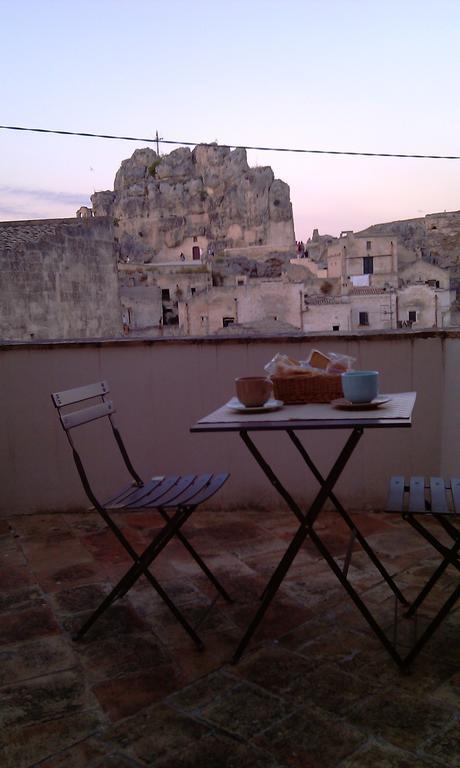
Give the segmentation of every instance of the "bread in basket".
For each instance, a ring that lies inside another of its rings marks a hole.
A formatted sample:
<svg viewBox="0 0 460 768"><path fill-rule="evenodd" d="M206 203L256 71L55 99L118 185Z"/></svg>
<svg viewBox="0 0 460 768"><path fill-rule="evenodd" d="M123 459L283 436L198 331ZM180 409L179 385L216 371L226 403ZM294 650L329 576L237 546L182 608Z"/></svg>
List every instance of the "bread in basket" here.
<svg viewBox="0 0 460 768"><path fill-rule="evenodd" d="M272 375L271 378L273 385L274 397L286 404L328 403L335 399L342 398L343 394L341 379L341 375L318 374L306 373L305 374L287 375Z"/></svg>

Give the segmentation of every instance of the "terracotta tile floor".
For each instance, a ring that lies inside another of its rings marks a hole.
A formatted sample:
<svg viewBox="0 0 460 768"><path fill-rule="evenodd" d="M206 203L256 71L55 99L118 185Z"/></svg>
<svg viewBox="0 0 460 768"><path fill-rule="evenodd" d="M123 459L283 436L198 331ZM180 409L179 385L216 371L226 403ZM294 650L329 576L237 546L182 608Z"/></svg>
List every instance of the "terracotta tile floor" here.
<svg viewBox="0 0 460 768"><path fill-rule="evenodd" d="M309 542L300 552L253 641L238 665L230 664L232 653L255 609L264 586L297 524L288 511L226 513L202 510L188 523L187 534L235 599L230 606L220 598L198 627L206 649L199 652L145 579L107 611L79 644L70 636L128 567L126 554L94 513L17 516L0 521L0 764L6 768L140 768L386 768L426 768L436 766L460 767L460 607L445 621L407 676L401 674ZM360 526L407 596L415 595L437 560L432 550L398 518L370 513L355 515ZM179 542L169 544L152 570L192 624L199 621L208 607L213 589ZM390 628L395 605L379 575L357 547L349 575L382 624ZM150 514L130 514L118 519L134 547L143 548L156 524ZM339 561L345 555L344 527L333 513L324 513L320 522L323 536ZM448 571L424 610L428 613L459 576Z"/></svg>

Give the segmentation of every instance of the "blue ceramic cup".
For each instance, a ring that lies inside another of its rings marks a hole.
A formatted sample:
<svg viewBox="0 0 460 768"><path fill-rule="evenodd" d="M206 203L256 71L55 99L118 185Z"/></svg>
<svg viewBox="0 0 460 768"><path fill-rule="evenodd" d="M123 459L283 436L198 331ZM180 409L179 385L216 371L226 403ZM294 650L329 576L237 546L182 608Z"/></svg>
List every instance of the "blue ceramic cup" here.
<svg viewBox="0 0 460 768"><path fill-rule="evenodd" d="M378 381L379 373L376 371L349 371L342 374L342 386L345 399L353 403L368 403L377 397L379 385Z"/></svg>

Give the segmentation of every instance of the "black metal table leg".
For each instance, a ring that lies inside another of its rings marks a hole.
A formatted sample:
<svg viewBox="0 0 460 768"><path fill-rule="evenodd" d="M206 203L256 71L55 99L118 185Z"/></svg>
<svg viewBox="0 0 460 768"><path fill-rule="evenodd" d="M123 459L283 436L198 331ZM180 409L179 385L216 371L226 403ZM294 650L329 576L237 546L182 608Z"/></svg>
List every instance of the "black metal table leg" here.
<svg viewBox="0 0 460 768"><path fill-rule="evenodd" d="M268 464L263 458L245 430L239 433L259 465L291 509L301 521L298 529L286 551L271 577L266 588L259 607L238 646L233 658L233 664L238 661L277 592L290 567L307 536L311 533L313 524L344 469L363 433L361 428L355 427L322 485L308 512L303 514L298 506L276 476Z"/></svg>
<svg viewBox="0 0 460 768"><path fill-rule="evenodd" d="M333 492L331 492L329 496L337 511L350 529L354 534L362 548L386 582L397 598L403 604L407 606L408 602L399 589L375 553L359 530L355 523L348 514ZM287 430L288 435L306 464L320 485L324 483L323 477L317 468L303 445L293 430Z"/></svg>
<svg viewBox="0 0 460 768"><path fill-rule="evenodd" d="M335 560L325 546L320 538L312 528L310 531L310 538L313 543L345 589L378 638L392 657L402 669L404 665L404 661L397 651L395 647L388 638L365 604L347 578L342 572Z"/></svg>

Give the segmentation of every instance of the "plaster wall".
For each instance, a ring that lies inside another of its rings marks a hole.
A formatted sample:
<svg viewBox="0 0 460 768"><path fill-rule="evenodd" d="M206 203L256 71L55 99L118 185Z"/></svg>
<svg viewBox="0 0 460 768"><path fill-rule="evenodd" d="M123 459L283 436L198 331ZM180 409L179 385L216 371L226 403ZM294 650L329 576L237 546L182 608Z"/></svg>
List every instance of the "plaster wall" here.
<svg viewBox="0 0 460 768"><path fill-rule="evenodd" d="M364 255L372 256L373 260L373 273L371 277L373 281L377 275L387 275L393 272L392 257L391 255L376 255L369 253ZM352 256L347 256L346 265L346 273L351 276L364 274L363 267L363 256L354 255Z"/></svg>
<svg viewBox="0 0 460 768"><path fill-rule="evenodd" d="M330 277L341 277L343 272L343 258L342 253L335 253L328 257L327 264L327 275Z"/></svg>
<svg viewBox="0 0 460 768"><path fill-rule="evenodd" d="M318 332L332 332L334 326L338 326L340 331L347 331L351 329L351 307L349 302L339 302L328 304L309 304L307 309L303 313L303 325L302 329L305 333Z"/></svg>
<svg viewBox="0 0 460 768"><path fill-rule="evenodd" d="M288 254L293 252L293 247L282 244L278 246L273 245L252 245L243 247L227 248L223 250L223 256L229 258L246 258L257 261L264 261L275 255L282 254Z"/></svg>
<svg viewBox="0 0 460 768"><path fill-rule="evenodd" d="M415 311L417 319L413 327L420 328L442 327L450 324L450 304L455 295L454 292L446 291L434 291L424 285L411 285L398 292L398 318L403 321L409 321L409 311Z"/></svg>
<svg viewBox="0 0 460 768"><path fill-rule="evenodd" d="M381 236L377 237L366 236L360 237L350 233L341 237L327 248L328 273L330 277L363 275L363 257L373 257L373 267L372 284L380 286L379 275L394 276L398 268L397 245L396 237Z"/></svg>
<svg viewBox="0 0 460 768"><path fill-rule="evenodd" d="M418 260L409 265L399 272L399 278L402 284L417 282L424 283L425 281L432 280L439 282L439 288L444 289L448 289L450 285L450 277L448 271L418 258Z"/></svg>
<svg viewBox="0 0 460 768"><path fill-rule="evenodd" d="M354 356L356 368L380 370L382 393L417 390L412 429L367 430L334 491L348 509L384 509L389 477L394 474L413 475L456 476L460 451L460 412L457 406L460 365L460 334L443 332L418 333L397 331L380 334L346 334L256 339L121 341L4 345L0 352L0 394L4 415L0 437L1 513L7 515L25 512L79 509L87 506L69 447L50 398L52 392L107 378L117 410L115 417L137 470L147 478L153 474L229 470L232 478L212 501L212 507L277 509L282 503L236 433L227 435L190 434L191 424L229 399L236 375L260 375L264 365L279 351L299 359L306 359L312 347ZM299 503L309 503L317 492L317 484L305 469L285 434L254 434L254 440ZM107 496L124 478L110 449L100 422L92 422L80 444L87 456L101 496ZM298 433L321 472L326 473L346 440L347 429L322 432Z"/></svg>
<svg viewBox="0 0 460 768"><path fill-rule="evenodd" d="M224 318L233 318L235 323L243 324L264 319L273 319L290 324L297 328L301 328L301 315L303 296L301 284L284 283L280 281L259 281L230 287L214 288L208 293L199 295L191 298L187 306L180 309L180 323L185 325L190 335L202 335L208 333L214 333L222 328Z"/></svg>
<svg viewBox="0 0 460 768"><path fill-rule="evenodd" d="M354 295L350 295L351 327L353 330L363 328L374 329L372 330L396 328L396 297L394 293L386 292L388 293ZM368 325L363 327L360 323L360 313L366 312L368 316Z"/></svg>
<svg viewBox="0 0 460 768"><path fill-rule="evenodd" d="M301 267L308 271L312 275L317 278L327 279L328 275L328 268L320 268L316 262L311 259L307 258L295 258L290 260L290 264L296 267Z"/></svg>
<svg viewBox="0 0 460 768"><path fill-rule="evenodd" d="M197 235L192 237L185 237L179 246L167 247L163 242L158 248L154 259L154 263L165 261L179 261L181 252L184 254L186 262L199 262L206 256L208 245L208 241L206 237L202 235ZM200 259L193 259L193 248L197 246L200 250Z"/></svg>
<svg viewBox="0 0 460 768"><path fill-rule="evenodd" d="M357 257L372 256L379 257L388 255L395 251L397 246L396 238L389 236L378 236L380 237L365 236L361 237L357 236L353 236L347 239L352 245L352 255ZM366 247L369 242L370 244L370 248Z"/></svg>
<svg viewBox="0 0 460 768"><path fill-rule="evenodd" d="M129 332L146 336L157 335L162 322L162 292L160 287L156 286L138 286L134 287L124 287L120 288L120 296L122 309L124 330L125 334Z"/></svg>
<svg viewBox="0 0 460 768"><path fill-rule="evenodd" d="M422 284L407 287L396 292L351 294L341 301L308 304L308 309L303 315L303 328L304 332L315 331L330 331L338 325L340 331L365 329L378 330L396 329L398 321L409 322L409 311L417 311L417 320L413 327L421 329L437 327L442 328L448 327L451 322L450 306L455 296L454 291L433 290ZM360 313L368 313L368 326L360 325Z"/></svg>

